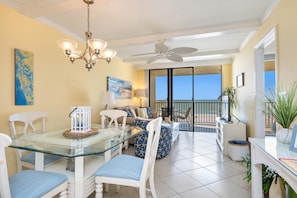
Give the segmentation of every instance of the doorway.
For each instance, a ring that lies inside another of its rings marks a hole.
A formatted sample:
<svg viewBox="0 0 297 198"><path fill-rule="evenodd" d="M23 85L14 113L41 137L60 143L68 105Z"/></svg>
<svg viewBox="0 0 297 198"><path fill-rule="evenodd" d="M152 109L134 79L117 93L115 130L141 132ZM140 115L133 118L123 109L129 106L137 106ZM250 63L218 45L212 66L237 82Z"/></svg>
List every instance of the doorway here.
<svg viewBox="0 0 297 198"><path fill-rule="evenodd" d="M214 131L216 117L220 116L220 96L222 92L222 69L220 64L215 66L206 66L179 68L177 68L150 70L149 75L150 82L149 85L149 102L154 111L158 111L159 116L163 116L163 120L170 117L171 121L178 122L180 126L180 130L187 131L198 131L216 132ZM211 130L207 129L212 126Z"/></svg>
<svg viewBox="0 0 297 198"><path fill-rule="evenodd" d="M255 62L255 87L256 91L255 98L255 138L264 138L266 134L273 135L274 131L273 133L275 123L270 115L268 114L266 109L268 104L264 101L264 105L258 105L263 104L263 100L265 97L267 91L275 91L276 79L276 57L276 30L274 27L255 47L254 53L255 57L254 56Z"/></svg>
<svg viewBox="0 0 297 198"><path fill-rule="evenodd" d="M149 102L154 111L157 111L159 116L162 116L163 120L168 120L169 119L174 122L181 121L186 125L185 129L189 130L193 130L193 119L190 117L193 116L193 68L172 68L168 69L162 69L150 70L149 75L150 83L149 94ZM192 108L187 116L185 113L188 108Z"/></svg>

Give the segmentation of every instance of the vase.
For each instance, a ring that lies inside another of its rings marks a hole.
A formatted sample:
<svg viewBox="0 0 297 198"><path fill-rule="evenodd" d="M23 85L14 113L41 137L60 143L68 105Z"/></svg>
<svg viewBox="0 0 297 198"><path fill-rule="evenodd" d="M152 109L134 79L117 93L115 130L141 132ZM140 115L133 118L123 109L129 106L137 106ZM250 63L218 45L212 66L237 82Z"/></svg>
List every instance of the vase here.
<svg viewBox="0 0 297 198"><path fill-rule="evenodd" d="M276 137L279 142L286 144L290 144L291 140L292 132L292 130L288 128L283 128L281 129L276 131Z"/></svg>

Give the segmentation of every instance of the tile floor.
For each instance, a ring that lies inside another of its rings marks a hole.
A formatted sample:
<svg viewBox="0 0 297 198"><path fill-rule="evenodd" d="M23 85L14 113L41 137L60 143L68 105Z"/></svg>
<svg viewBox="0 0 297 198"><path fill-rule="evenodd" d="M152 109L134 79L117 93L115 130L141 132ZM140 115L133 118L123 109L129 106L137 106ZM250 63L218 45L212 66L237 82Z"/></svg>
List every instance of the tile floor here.
<svg viewBox="0 0 297 198"><path fill-rule="evenodd" d="M215 133L180 132L179 139L175 142L172 150L169 155L162 159L157 160L155 166L155 184L157 191L158 198L220 198L218 197L227 198L247 198L251 197L250 186L244 179L246 168L241 165L240 162L234 162L227 156L223 156L218 149L215 139ZM138 191L134 188L122 186L119 193L115 192L115 187L111 185L109 193L104 193L104 198L138 198ZM133 146L130 146L125 152L132 155L134 154ZM93 193L90 197L94 197ZM151 197L149 193L147 197Z"/></svg>

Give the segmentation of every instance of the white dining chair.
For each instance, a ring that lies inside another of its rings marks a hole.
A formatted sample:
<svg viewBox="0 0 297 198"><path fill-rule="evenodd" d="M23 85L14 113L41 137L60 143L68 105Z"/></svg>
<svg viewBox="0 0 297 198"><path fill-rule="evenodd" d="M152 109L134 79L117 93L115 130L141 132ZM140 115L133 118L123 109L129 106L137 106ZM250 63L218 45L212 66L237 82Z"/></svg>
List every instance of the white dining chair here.
<svg viewBox="0 0 297 198"><path fill-rule="evenodd" d="M0 133L0 197L5 198L21 198L25 197L36 198L42 197L46 198L53 197L59 194L59 197L63 198L67 198L68 179L66 175L58 173L48 172L44 171L26 170L17 173L9 177L7 169L7 164L5 152L5 148L9 146L12 141L10 137L6 134Z"/></svg>
<svg viewBox="0 0 297 198"><path fill-rule="evenodd" d="M95 172L96 192L96 198L103 198L103 184L112 184L128 186L137 187L139 188L139 198L146 198L146 184L148 179L152 197L157 198L154 182L154 168L160 135L162 119L163 118L159 117L149 122L146 129L149 134L147 141L145 157L143 158L139 158L134 156L126 155L122 154L115 157L103 165Z"/></svg>
<svg viewBox="0 0 297 198"><path fill-rule="evenodd" d="M107 121L107 126L110 127L113 123L116 126L118 126L118 119L120 118L124 119L122 121L122 127L125 128L126 124L127 116L127 112L122 110L115 109L111 109L109 110L104 110L100 112L101 120L101 125L105 126Z"/></svg>
<svg viewBox="0 0 297 198"><path fill-rule="evenodd" d="M122 119L122 124L121 126L124 130L126 126L127 114L128 113L122 110L113 109L111 110L104 110L100 112L101 120L101 126L107 127L111 127L113 125L116 127L118 127L118 119ZM111 158L118 154L121 154L122 152L122 144L111 149ZM128 147L128 141L125 141L124 144L125 149L129 148ZM110 159L107 159L104 161L108 161Z"/></svg>
<svg viewBox="0 0 297 198"><path fill-rule="evenodd" d="M47 114L44 112L21 112L9 116L9 120L11 132L12 137L15 137L20 134L25 134L29 132L30 132L29 128L31 128L31 131L36 131L39 129L41 132L45 132L45 125ZM31 169L35 169L35 153L19 149L16 149L16 157L18 169L18 171L21 171L23 167ZM47 166L51 164L53 162L63 157L55 155L48 154L44 154L44 165ZM20 122L21 126L18 126ZM38 125L40 127L35 127Z"/></svg>

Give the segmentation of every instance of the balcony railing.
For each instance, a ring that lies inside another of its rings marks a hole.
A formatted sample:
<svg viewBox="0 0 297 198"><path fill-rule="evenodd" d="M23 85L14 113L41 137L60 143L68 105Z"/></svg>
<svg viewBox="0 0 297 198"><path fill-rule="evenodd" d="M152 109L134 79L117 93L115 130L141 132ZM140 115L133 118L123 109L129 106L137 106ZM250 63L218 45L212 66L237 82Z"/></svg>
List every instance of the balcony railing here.
<svg viewBox="0 0 297 198"><path fill-rule="evenodd" d="M213 101L194 101L194 107L191 112L192 116L194 111L194 120L193 120L195 124L211 125L215 125L215 118L219 116L220 114L220 101L211 100ZM173 109L174 115L182 113L185 113L189 107L192 107L192 102L188 100L175 100L173 103ZM158 111L160 116L162 115L162 109L167 108L167 101L165 100L160 100L156 101L155 106L155 107L157 111ZM183 121L185 120L178 120L178 119L174 121L184 122Z"/></svg>
<svg viewBox="0 0 297 198"><path fill-rule="evenodd" d="M215 123L215 118L220 116L220 108L221 102L217 100L202 100L204 101L198 100L200 101L194 101L194 109L192 109L191 114L192 116L194 111L194 120L193 120L195 125L209 125L213 126L217 123ZM188 108L193 106L192 105L192 101L186 100L175 100L173 103L173 108L174 114L181 113L185 113ZM268 109L269 109L269 105L273 105L270 103L266 102L265 105L265 127L267 128L271 128L271 127L274 122L274 120L271 114ZM155 105L155 110L158 111L160 116L162 116L162 109L167 108L167 101L165 100L159 100L155 102L154 107ZM185 122L185 120L180 120L173 118L174 120L180 122Z"/></svg>

